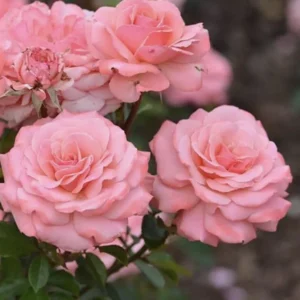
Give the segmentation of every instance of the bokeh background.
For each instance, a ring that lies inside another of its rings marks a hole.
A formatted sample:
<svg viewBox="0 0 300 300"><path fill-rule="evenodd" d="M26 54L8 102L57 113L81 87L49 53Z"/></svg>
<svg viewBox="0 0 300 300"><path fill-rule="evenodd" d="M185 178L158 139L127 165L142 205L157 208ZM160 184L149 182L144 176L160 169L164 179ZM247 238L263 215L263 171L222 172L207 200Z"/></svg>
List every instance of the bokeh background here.
<svg viewBox="0 0 300 300"><path fill-rule="evenodd" d="M191 243L181 239L174 241L168 246L171 253L185 266L192 271L192 276L182 278L178 287L171 285L161 291L155 290L140 277L117 282L122 300L169 300L300 300L300 294L300 2L295 0L187 0L182 6L183 16L187 24L202 22L209 31L213 47L228 59L233 69L233 80L228 92L228 102L252 113L262 122L270 137L278 146L292 169L294 181L290 189L290 200L293 204L288 217L281 222L277 233L262 233L257 240L247 245L222 245L215 249L199 243ZM130 137L140 149L147 149L147 143L165 119L178 120L189 116L197 107L193 106L173 107L167 105L165 99L157 95L147 95ZM70 0L86 9L93 10L102 5L113 5L118 0ZM204 108L212 109L213 103Z"/></svg>

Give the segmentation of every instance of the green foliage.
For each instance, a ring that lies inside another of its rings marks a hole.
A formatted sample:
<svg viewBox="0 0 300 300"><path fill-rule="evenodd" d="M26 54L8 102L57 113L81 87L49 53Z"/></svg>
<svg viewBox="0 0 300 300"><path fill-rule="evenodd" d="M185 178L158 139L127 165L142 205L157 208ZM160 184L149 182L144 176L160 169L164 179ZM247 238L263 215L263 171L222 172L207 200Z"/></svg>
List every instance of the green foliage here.
<svg viewBox="0 0 300 300"><path fill-rule="evenodd" d="M163 245L169 234L167 229L164 224L164 223L160 217L156 217L152 215L145 215L143 219L142 226L142 236L146 244L149 249L155 249Z"/></svg>
<svg viewBox="0 0 300 300"><path fill-rule="evenodd" d="M1 135L0 144L0 153L3 154L7 153L13 146L14 144L15 139L17 132L17 131L10 129L5 129L5 130L2 136Z"/></svg>
<svg viewBox="0 0 300 300"><path fill-rule="evenodd" d="M0 287L0 299L3 300L10 300L17 296L19 296L21 295L28 289L29 285L28 280L24 279L25 278L21 278L19 279L13 279L1 282Z"/></svg>
<svg viewBox="0 0 300 300"><path fill-rule="evenodd" d="M105 266L101 260L95 255L91 253L87 253L85 257L81 257L77 260L78 266L77 270L76 271L76 276L79 282L86 285L91 286L97 286L103 289L104 289L107 277L106 267Z"/></svg>
<svg viewBox="0 0 300 300"><path fill-rule="evenodd" d="M62 270L56 270L51 273L50 276L48 284L49 286L55 288L56 293L61 295L63 294L69 296L67 297L71 297L71 295L78 296L80 292L80 286L79 284L74 277L69 272Z"/></svg>
<svg viewBox="0 0 300 300"><path fill-rule="evenodd" d="M176 242L174 246L181 251L184 255L188 256L192 260L200 266L213 266L214 262L214 256L213 247L207 245L200 242L189 242L188 240L181 238L179 238Z"/></svg>
<svg viewBox="0 0 300 300"><path fill-rule="evenodd" d="M158 269L151 265L142 261L143 260L137 260L135 263L136 265L139 269L149 280L153 285L155 287L159 288L163 288L165 285L165 280L163 276L159 271Z"/></svg>
<svg viewBox="0 0 300 300"><path fill-rule="evenodd" d="M109 254L115 257L118 261L124 265L128 265L128 258L127 253L124 248L123 248L119 246L113 245L108 245L110 246L105 246L99 247L97 248L102 252Z"/></svg>
<svg viewBox="0 0 300 300"><path fill-rule="evenodd" d="M28 279L34 291L37 292L47 284L49 277L50 268L47 259L43 256L38 256L33 259L33 260L29 268Z"/></svg>
<svg viewBox="0 0 300 300"><path fill-rule="evenodd" d="M0 257L15 257L27 255L37 251L36 245L35 244L34 239L29 238L24 235L18 231L17 227L13 224L5 222L0 222Z"/></svg>
<svg viewBox="0 0 300 300"><path fill-rule="evenodd" d="M40 290L36 292L33 288L29 288L22 296L20 299L21 300L49 300L50 298L48 296L47 292L44 290Z"/></svg>

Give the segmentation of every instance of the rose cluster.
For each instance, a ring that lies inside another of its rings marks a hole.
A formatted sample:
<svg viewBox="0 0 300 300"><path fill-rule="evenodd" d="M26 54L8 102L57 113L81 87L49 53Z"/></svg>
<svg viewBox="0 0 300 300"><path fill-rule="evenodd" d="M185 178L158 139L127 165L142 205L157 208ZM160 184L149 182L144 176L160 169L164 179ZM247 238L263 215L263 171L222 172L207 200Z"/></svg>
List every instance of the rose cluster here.
<svg viewBox="0 0 300 300"><path fill-rule="evenodd" d="M177 124L166 121L149 144L156 161L157 176L149 176L148 171L150 152L139 151L126 137L126 120L132 121L124 112L136 113L133 103L138 101L145 91L175 93L173 99L177 103L184 99L198 103L208 100L218 102L226 100L226 91L232 78L231 70L226 60L210 49L209 35L202 24L186 26L177 7L166 0L124 0L115 7L101 7L95 13L82 10L78 6L57 1L51 8L39 2L15 8L7 12L0 20L0 118L6 122L8 127L19 129L14 146L9 152L0 156L4 182L0 187L0 199L3 210L12 214L20 232L56 246L62 251L93 251L96 246L117 243L116 239L125 235L133 219L139 219L137 232L141 229L141 218L154 207L174 217L172 221L179 234L191 240L196 240L216 246L220 241L230 243L245 243L255 238L257 230L275 231L278 223L287 213L290 204L286 199L286 190L293 177L274 143L270 141L260 122L248 113L232 106L221 106L208 113L200 108L188 120L182 120ZM103 116L120 108L119 112L109 119ZM122 113L121 121L112 123Z"/></svg>

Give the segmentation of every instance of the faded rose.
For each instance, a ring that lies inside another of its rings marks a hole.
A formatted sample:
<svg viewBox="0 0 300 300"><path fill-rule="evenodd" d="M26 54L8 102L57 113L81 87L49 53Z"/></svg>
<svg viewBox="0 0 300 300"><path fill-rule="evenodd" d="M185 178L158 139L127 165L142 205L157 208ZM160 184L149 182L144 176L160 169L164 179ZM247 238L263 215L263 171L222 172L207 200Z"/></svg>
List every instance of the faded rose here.
<svg viewBox="0 0 300 300"><path fill-rule="evenodd" d="M32 89L38 95L41 100L45 100L46 96L45 90L51 87L55 88L57 86L58 89L62 89L64 85L68 86L69 83L64 72L64 63L63 58L61 54L57 54L49 49L40 48L39 46L34 48L26 49L25 51L17 56L14 64L14 68L17 75L18 83L12 88L16 89L14 90L23 88ZM59 88L57 85L60 83ZM62 76L65 75L65 78Z"/></svg>
<svg viewBox="0 0 300 300"><path fill-rule="evenodd" d="M11 211L20 231L29 236L34 236L40 240L50 243L66 251L82 251L104 243L109 243L125 232L129 217L147 213L148 204L152 197L146 188L144 182L148 170L149 153L139 151L127 140L123 131L108 120L94 112L75 115L63 111L55 120L43 119L31 126L23 127L18 134L14 146L9 153L1 156L1 162L5 181L0 191L1 200L4 204L5 209Z"/></svg>
<svg viewBox="0 0 300 300"><path fill-rule="evenodd" d="M174 106L179 106L188 104L192 104L198 107L211 104L216 105L225 104L228 98L227 93L233 77L232 70L230 63L226 58L216 51L213 50L204 56L202 61L204 70L203 73L203 85L201 89L197 91L193 92L184 92L179 90L174 87L170 87L165 93L166 101L170 104Z"/></svg>
<svg viewBox="0 0 300 300"><path fill-rule="evenodd" d="M120 106L120 102L113 97L108 87L109 76L100 74L97 60L90 55L87 45L85 30L86 14L79 6L72 4L66 4L61 1L56 1L50 9L47 5L40 2L36 2L11 11L0 20L0 79L4 82L10 81L5 91L0 85L0 117L8 122L9 127L16 127L25 120L38 118L31 100L32 91L42 99L44 108L49 116L56 116L59 106L74 112L80 112L97 110L102 114L113 111ZM59 99L50 99L54 89ZM51 87L51 95L45 89Z"/></svg>
<svg viewBox="0 0 300 300"><path fill-rule="evenodd" d="M210 45L208 33L201 24L186 26L177 7L168 1L164 0L155 1L145 0L124 0L115 7L101 7L95 12L94 20L87 23L87 35L90 52L98 59L101 73L111 76L109 86L113 94L119 99L125 102L134 102L138 100L142 92L153 91L159 92L168 88L170 84L183 91L195 91L201 88L202 82L201 62L203 55L209 51Z"/></svg>
<svg viewBox="0 0 300 300"><path fill-rule="evenodd" d="M179 234L191 240L199 240L208 244L216 246L219 241L230 243L247 243L256 237L256 229L275 231L279 220L285 216L291 204L285 200L287 188L292 179L290 168L285 163L282 157L277 151L276 145L270 141L260 122L256 121L251 114L232 106L222 106L210 112L199 109L187 120L180 121L177 125L169 121L165 122L151 143L152 151L156 158L158 175L155 180L153 193L159 207L162 211L170 213L177 213L176 223Z"/></svg>

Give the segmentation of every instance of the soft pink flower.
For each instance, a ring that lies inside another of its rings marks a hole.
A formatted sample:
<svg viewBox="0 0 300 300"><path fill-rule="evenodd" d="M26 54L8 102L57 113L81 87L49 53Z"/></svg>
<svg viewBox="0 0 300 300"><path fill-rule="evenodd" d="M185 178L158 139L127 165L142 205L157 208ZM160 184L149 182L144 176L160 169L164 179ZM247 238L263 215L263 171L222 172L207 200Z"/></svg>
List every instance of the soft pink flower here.
<svg viewBox="0 0 300 300"><path fill-rule="evenodd" d="M196 91L202 86L202 68L201 63L202 57L210 50L210 43L208 33L201 24L186 26L177 7L168 1L164 0L153 1L147 0L124 0L115 7L101 7L95 12L94 21L87 22L87 37L91 53L98 58L101 72L111 77L109 86L115 97L125 102L134 102L138 100L142 92L153 91L159 92L168 88L170 84L183 91Z"/></svg>
<svg viewBox="0 0 300 300"><path fill-rule="evenodd" d="M120 278L130 276L135 274L139 272L138 268L132 263L127 266L128 267L123 267L120 271L112 275L109 279L109 281L113 281ZM141 229L143 217L139 216L133 216L128 219L128 226L130 229L130 234L138 237L141 233ZM98 256L102 261L105 265L108 270L111 267L115 261L114 257L106 253L102 252L100 254L99 250L92 249L88 251ZM77 262L71 262L67 264L67 269L74 275L77 268ZM142 248L144 243L142 239L140 242L133 246L132 251L135 253ZM123 246L119 239L117 239L111 243L106 245L112 245ZM132 237L128 237L127 240L129 246L133 241ZM123 235L123 238L126 239L126 235Z"/></svg>
<svg viewBox="0 0 300 300"><path fill-rule="evenodd" d="M299 35L300 35L300 0L290 0L288 1L287 10L287 17L288 25L291 31Z"/></svg>
<svg viewBox="0 0 300 300"><path fill-rule="evenodd" d="M165 93L165 95L167 102L174 106L179 106L184 105L190 103L196 106L201 106L211 104L223 104L227 102L227 92L232 80L232 71L231 66L228 60L216 51L211 51L204 56L202 61L203 65L203 85L201 89L197 91L193 92L184 92L179 90L172 86Z"/></svg>
<svg viewBox="0 0 300 300"><path fill-rule="evenodd" d="M108 120L94 112L75 115L63 111L55 120L43 119L30 126L22 127L17 136L15 144L10 152L1 156L1 161L5 182L0 192L1 200L5 205L5 209L11 211L21 232L29 236L33 236L67 251L79 251L91 248L95 245L112 242L119 236L125 232L129 217L136 215L144 215L147 211L148 204L152 197L145 187L144 182L148 170L149 153L139 151L127 140L124 132Z"/></svg>
<svg viewBox="0 0 300 300"><path fill-rule="evenodd" d="M0 18L4 16L8 11L13 9L16 8L20 7L25 4L26 4L27 1L23 0L0 0Z"/></svg>
<svg viewBox="0 0 300 300"><path fill-rule="evenodd" d="M42 99L46 98L42 104L48 109L48 115L55 115L60 105L70 111L77 112L97 110L103 114L114 110L120 105L120 101L116 100L109 91L108 84L109 76L99 74L98 62L89 54L85 33L86 14L81 8L73 4L65 4L61 1L56 1L50 10L46 4L38 2L13 10L5 15L0 21L0 49L1 53L0 74L0 80L9 79L10 83L0 96L0 117L8 121L8 126L12 127L19 124L30 116L35 115L31 97L32 86L36 77L40 77L33 90ZM53 98L48 92L49 87L55 90L58 95L58 99ZM74 85L69 86L74 80ZM0 93L4 89L0 87Z"/></svg>
<svg viewBox="0 0 300 300"><path fill-rule="evenodd" d="M256 120L251 114L232 106L222 106L209 113L201 109L197 110L189 119L180 121L177 125L169 121L165 122L151 143L151 149L156 158L157 166L157 176L155 180L153 194L157 201L159 209L168 213L177 213L176 223L179 234L191 240L199 240L208 244L216 246L219 241L230 243L247 243L256 237L256 229L261 229L267 231L275 231L279 220L285 216L291 204L283 198L287 196L286 190L292 179L290 168L285 163L283 158L277 151L276 145L270 141L260 122Z"/></svg>

